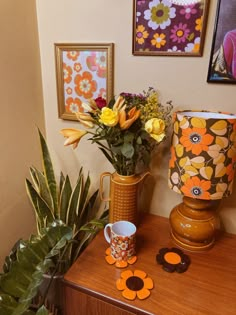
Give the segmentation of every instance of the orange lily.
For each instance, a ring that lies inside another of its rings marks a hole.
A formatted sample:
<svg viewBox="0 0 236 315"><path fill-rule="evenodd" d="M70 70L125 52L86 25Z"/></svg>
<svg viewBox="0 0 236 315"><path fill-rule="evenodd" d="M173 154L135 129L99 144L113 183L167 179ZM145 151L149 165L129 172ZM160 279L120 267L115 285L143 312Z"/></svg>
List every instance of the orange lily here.
<svg viewBox="0 0 236 315"><path fill-rule="evenodd" d="M120 112L119 115L119 123L122 130L128 129L134 122L135 121L139 118L140 114L140 110L136 110L138 109L135 107L133 107L128 113L127 117L126 114L124 107ZM128 120L127 118L128 115Z"/></svg>
<svg viewBox="0 0 236 315"><path fill-rule="evenodd" d="M95 121L90 114L78 112L76 112L76 116L79 122L84 125L84 126L88 128L92 128L94 127L94 123Z"/></svg>
<svg viewBox="0 0 236 315"><path fill-rule="evenodd" d="M73 145L73 149L75 149L77 147L80 140L87 132L87 131L72 128L70 129L63 129L59 132L66 138L67 138L65 142L64 143L65 146L72 145Z"/></svg>
<svg viewBox="0 0 236 315"><path fill-rule="evenodd" d="M113 106L113 111L118 111L122 110L122 106L124 105L125 99L121 96L119 96L116 101L114 105Z"/></svg>

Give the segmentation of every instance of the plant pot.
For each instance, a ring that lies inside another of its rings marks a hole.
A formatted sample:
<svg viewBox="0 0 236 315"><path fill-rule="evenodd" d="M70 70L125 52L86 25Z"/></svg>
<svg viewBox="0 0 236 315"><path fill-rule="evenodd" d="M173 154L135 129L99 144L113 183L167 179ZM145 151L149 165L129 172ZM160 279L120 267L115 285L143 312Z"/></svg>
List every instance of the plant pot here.
<svg viewBox="0 0 236 315"><path fill-rule="evenodd" d="M39 288L37 297L36 298L36 304L40 304L46 295L45 301L44 303L48 310L49 309L52 314L57 315L63 315L63 304L62 285L63 275L59 274L61 275L52 276L49 274L44 274L43 279L43 281Z"/></svg>

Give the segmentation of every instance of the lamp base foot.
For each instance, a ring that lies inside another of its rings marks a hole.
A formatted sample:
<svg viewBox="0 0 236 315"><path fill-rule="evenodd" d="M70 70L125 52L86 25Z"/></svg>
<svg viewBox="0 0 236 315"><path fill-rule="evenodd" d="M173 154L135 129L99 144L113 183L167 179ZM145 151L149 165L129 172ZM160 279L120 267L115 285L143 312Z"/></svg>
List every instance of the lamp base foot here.
<svg viewBox="0 0 236 315"><path fill-rule="evenodd" d="M174 243L178 246L186 250L193 251L205 251L209 249L214 246L216 229L218 225L218 217L216 213L216 209L219 203L218 201L205 200L195 199L187 197L183 197L183 203L178 205L171 211L170 218L171 236Z"/></svg>

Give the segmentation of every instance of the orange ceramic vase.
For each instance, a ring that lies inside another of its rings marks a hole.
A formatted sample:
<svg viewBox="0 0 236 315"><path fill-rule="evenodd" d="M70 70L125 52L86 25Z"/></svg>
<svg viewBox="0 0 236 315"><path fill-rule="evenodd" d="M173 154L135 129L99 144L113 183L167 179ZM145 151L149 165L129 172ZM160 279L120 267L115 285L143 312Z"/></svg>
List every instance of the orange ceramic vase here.
<svg viewBox="0 0 236 315"><path fill-rule="evenodd" d="M147 172L141 175L135 175L127 176L119 175L116 171L115 173L103 172L100 177L100 196L102 201L109 201L109 222L112 223L125 220L134 223L136 226L138 223L138 193L140 188L140 184L145 177L151 173ZM104 197L104 178L109 176L110 180L109 183L110 187L109 197Z"/></svg>

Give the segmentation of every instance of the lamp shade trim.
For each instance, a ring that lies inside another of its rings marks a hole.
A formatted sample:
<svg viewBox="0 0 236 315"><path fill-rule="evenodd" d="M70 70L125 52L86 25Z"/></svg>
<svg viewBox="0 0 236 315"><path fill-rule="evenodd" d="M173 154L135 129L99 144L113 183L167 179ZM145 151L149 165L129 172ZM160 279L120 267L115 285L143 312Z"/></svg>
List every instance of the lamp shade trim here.
<svg viewBox="0 0 236 315"><path fill-rule="evenodd" d="M169 187L175 191L186 196L199 199L212 200L219 199L229 196L232 192L233 181L235 173L236 159L236 115L225 113L201 111L183 111L174 113L174 121L171 151L171 156L169 164Z"/></svg>

